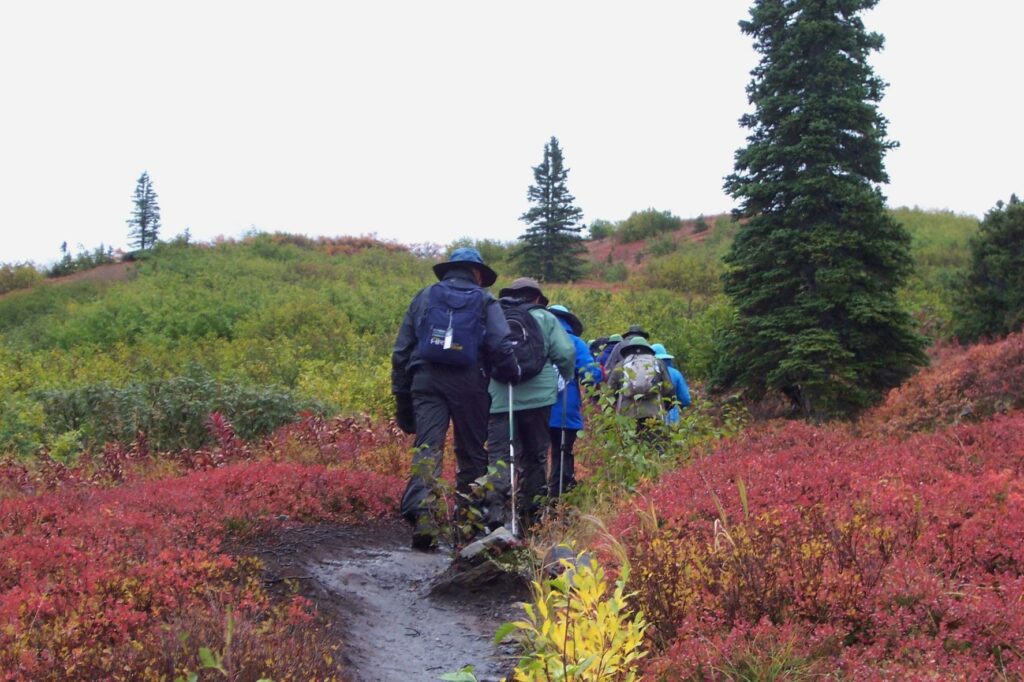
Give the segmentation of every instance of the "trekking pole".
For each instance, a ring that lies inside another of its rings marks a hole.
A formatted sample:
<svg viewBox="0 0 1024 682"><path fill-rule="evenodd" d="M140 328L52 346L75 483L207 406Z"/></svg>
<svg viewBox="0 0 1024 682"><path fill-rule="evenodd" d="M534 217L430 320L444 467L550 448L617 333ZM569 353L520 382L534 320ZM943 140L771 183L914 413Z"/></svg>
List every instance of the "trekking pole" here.
<svg viewBox="0 0 1024 682"><path fill-rule="evenodd" d="M510 486L511 504L512 526L511 530L513 537L517 537L516 497L514 454L513 425L513 386L510 382L508 386L509 420L509 444L510 464L509 468L510 474Z"/></svg>
<svg viewBox="0 0 1024 682"><path fill-rule="evenodd" d="M567 409L567 402L569 385L567 381L563 391L562 408L562 419L561 440L559 456L559 471L558 494L560 500L563 493L564 467L566 440L566 429L568 420Z"/></svg>

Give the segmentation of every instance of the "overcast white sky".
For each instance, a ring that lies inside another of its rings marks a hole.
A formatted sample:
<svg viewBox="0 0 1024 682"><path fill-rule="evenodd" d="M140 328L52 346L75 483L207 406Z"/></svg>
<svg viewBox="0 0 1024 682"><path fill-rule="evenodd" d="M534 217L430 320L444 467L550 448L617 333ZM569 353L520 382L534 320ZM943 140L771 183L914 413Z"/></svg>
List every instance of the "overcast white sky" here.
<svg viewBox="0 0 1024 682"><path fill-rule="evenodd" d="M632 211L654 206L687 217L726 211L734 205L720 187L745 134L736 121L747 109L745 89L756 56L737 26L751 3L747 0L435 2L374 0L355 2L10 2L0 6L0 262L55 260L60 244L125 247L131 195L138 175L148 169L160 199L164 239L189 229L196 239L238 235L249 228L332 235L372 233L406 242L447 242L461 235L507 239L518 237L532 173L551 134L560 138L570 172L568 184L587 220L624 218ZM891 84L881 107L901 147L888 155L890 206L915 205L980 215L1013 192L1024 193L1020 28L1024 23L1024 1L1015 0L883 0L865 21L886 36L887 48L874 59L877 73Z"/></svg>

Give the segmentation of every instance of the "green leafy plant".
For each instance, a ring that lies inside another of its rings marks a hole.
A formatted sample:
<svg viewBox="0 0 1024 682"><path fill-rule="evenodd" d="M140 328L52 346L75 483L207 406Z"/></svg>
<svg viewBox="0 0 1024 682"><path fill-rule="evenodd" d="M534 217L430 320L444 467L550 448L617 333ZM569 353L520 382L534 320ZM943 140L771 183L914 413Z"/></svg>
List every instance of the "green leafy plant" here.
<svg viewBox="0 0 1024 682"><path fill-rule="evenodd" d="M80 431L76 430L71 430L57 436L50 444L48 450L48 454L50 458L66 466L73 466L77 461L82 450L81 435Z"/></svg>
<svg viewBox="0 0 1024 682"><path fill-rule="evenodd" d="M474 673L474 667L471 665L467 665L457 671L441 675L439 679L448 682L477 682L477 679Z"/></svg>
<svg viewBox="0 0 1024 682"><path fill-rule="evenodd" d="M635 491L643 482L656 481L661 474L688 462L695 448L739 433L747 421L746 412L738 406L728 405L717 407L699 398L690 407L682 409L680 421L670 425L661 420L649 420L645 434L638 436L636 419L622 416L615 408L618 397L606 389L589 389L587 393L588 428L580 442L580 455L589 472L584 482L568 494L568 499L585 508L603 499L614 499Z"/></svg>

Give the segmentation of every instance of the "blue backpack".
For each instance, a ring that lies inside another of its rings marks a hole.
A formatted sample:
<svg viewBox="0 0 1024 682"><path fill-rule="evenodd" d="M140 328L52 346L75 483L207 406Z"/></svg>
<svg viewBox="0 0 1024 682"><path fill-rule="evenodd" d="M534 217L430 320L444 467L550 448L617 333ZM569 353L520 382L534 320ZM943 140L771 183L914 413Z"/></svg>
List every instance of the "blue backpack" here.
<svg viewBox="0 0 1024 682"><path fill-rule="evenodd" d="M459 289L444 280L431 286L428 292L428 302L427 309L417 328L418 352L421 358L429 362L457 366L471 366L477 363L485 332L485 310L487 302L487 293L481 288Z"/></svg>

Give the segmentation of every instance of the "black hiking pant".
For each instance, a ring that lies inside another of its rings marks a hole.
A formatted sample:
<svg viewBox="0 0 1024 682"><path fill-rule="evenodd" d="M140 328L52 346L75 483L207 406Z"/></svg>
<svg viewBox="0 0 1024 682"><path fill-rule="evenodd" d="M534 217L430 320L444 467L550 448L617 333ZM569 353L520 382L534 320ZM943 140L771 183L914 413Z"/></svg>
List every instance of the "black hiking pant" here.
<svg viewBox="0 0 1024 682"><path fill-rule="evenodd" d="M486 474L488 461L485 446L487 435L490 398L487 388L489 380L479 367L462 368L430 363L417 367L413 376L411 390L416 426L411 476L401 501L401 514L413 525L423 510L423 501L430 492L429 484L420 473L431 473L435 477L440 474L442 458L449 422L453 424L456 465L456 486L459 493L469 494L472 482Z"/></svg>
<svg viewBox="0 0 1024 682"><path fill-rule="evenodd" d="M546 469L549 440L548 428L551 406L513 411L512 442L514 446L517 514L523 527L528 527L532 522L546 492ZM489 465L496 468L490 480L493 490L488 492L486 520L488 527L493 529L510 520L510 468L509 417L507 411L499 414L491 414L489 419L487 449Z"/></svg>
<svg viewBox="0 0 1024 682"><path fill-rule="evenodd" d="M552 427L549 429L551 448L551 455L550 474L548 480L548 495L553 498L559 495L559 483L563 493L572 489L576 484L574 473L574 460L573 449L578 433L578 429ZM563 445L563 433L564 435L564 448Z"/></svg>

